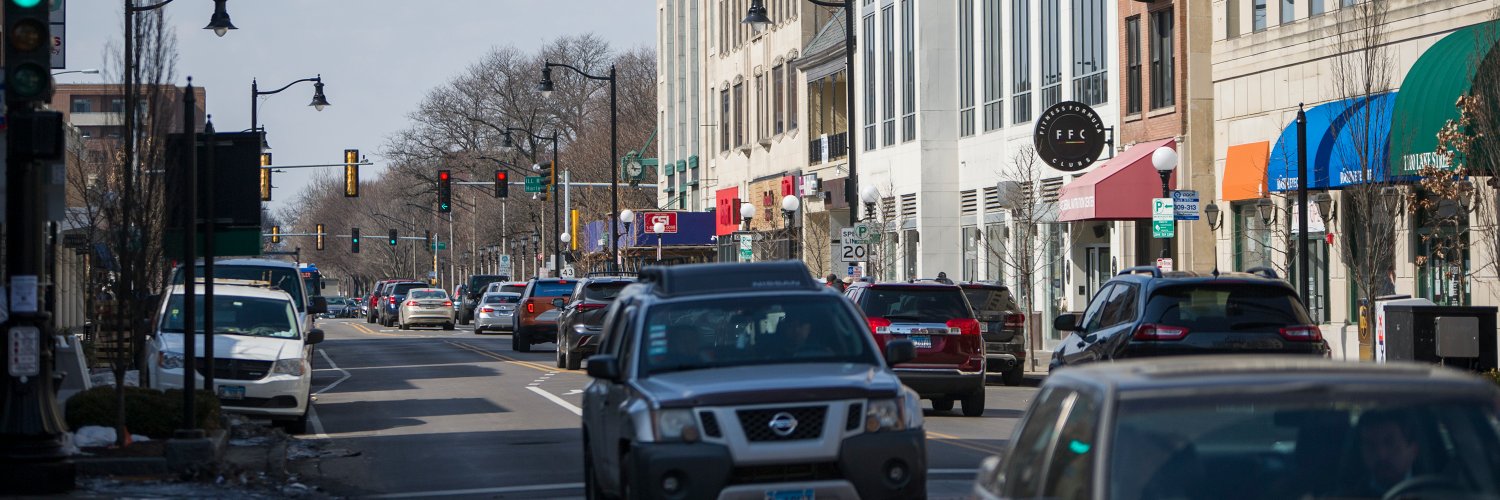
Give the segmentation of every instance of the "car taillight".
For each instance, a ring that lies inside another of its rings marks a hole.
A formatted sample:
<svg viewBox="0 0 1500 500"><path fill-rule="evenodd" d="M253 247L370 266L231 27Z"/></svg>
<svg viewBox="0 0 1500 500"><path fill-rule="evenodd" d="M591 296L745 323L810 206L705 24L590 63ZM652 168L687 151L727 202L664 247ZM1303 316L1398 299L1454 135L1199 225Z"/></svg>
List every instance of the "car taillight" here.
<svg viewBox="0 0 1500 500"><path fill-rule="evenodd" d="M394 304L396 303L396 299L393 295L392 297L389 297L388 300L390 304Z"/></svg>
<svg viewBox="0 0 1500 500"><path fill-rule="evenodd" d="M481 309L481 312L488 313L493 313L494 309L489 307L485 307Z"/></svg>
<svg viewBox="0 0 1500 500"><path fill-rule="evenodd" d="M1135 332L1133 336L1134 340L1161 341L1171 341L1180 340L1188 334L1189 330L1185 327L1151 324L1142 324Z"/></svg>
<svg viewBox="0 0 1500 500"><path fill-rule="evenodd" d="M452 307L453 305L453 303L450 299L449 301L445 301L445 302L443 305L447 307Z"/></svg>
<svg viewBox="0 0 1500 500"><path fill-rule="evenodd" d="M416 306L418 305L417 301L413 300L410 300L405 303L406 306Z"/></svg>
<svg viewBox="0 0 1500 500"><path fill-rule="evenodd" d="M1283 338L1290 341L1307 342L1314 342L1322 340L1320 328L1310 325L1299 325L1280 328L1279 333Z"/></svg>
<svg viewBox="0 0 1500 500"><path fill-rule="evenodd" d="M578 310L588 310L601 309L606 307L606 304L598 303L580 303L577 307Z"/></svg>
<svg viewBox="0 0 1500 500"><path fill-rule="evenodd" d="M1023 327L1025 322L1025 315L1020 313L1013 313L1004 315L1004 323L1006 327Z"/></svg>
<svg viewBox="0 0 1500 500"><path fill-rule="evenodd" d="M526 305L526 312L529 313L534 313L535 311L535 307L534 303L528 302Z"/></svg>
<svg viewBox="0 0 1500 500"><path fill-rule="evenodd" d="M971 318L957 319L947 321L946 324L949 328L950 335L954 333L964 335L980 335L980 329L979 322Z"/></svg>
<svg viewBox="0 0 1500 500"><path fill-rule="evenodd" d="M887 319L879 317L873 317L871 318L867 318L867 323L874 334L888 334L892 322Z"/></svg>

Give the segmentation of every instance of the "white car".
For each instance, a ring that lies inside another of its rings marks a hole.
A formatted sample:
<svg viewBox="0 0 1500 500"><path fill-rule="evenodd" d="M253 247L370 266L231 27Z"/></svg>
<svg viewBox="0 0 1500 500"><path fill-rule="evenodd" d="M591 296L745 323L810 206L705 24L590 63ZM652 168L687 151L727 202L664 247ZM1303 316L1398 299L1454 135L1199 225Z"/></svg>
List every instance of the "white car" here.
<svg viewBox="0 0 1500 500"><path fill-rule="evenodd" d="M269 418L283 424L291 434L306 434L310 398L312 345L323 341L323 331L316 329L303 331L291 294L275 288L240 285L226 285L216 281L214 308L214 388L203 387L204 354L203 315L203 297L199 295L196 302L195 354L200 368L195 372L196 387L215 392L224 411ZM147 346L151 387L160 390L182 388L184 372L184 293L182 285L174 285L162 301L157 328Z"/></svg>
<svg viewBox="0 0 1500 500"><path fill-rule="evenodd" d="M475 333L479 334L488 331L508 331L512 329L513 316L520 297L520 293L502 292L491 292L483 295L480 301L480 305L475 317Z"/></svg>
<svg viewBox="0 0 1500 500"><path fill-rule="evenodd" d="M440 326L445 330L451 330L455 329L456 313L452 301L445 290L438 288L414 288L407 292L406 296L399 306L397 323L403 331L419 325Z"/></svg>

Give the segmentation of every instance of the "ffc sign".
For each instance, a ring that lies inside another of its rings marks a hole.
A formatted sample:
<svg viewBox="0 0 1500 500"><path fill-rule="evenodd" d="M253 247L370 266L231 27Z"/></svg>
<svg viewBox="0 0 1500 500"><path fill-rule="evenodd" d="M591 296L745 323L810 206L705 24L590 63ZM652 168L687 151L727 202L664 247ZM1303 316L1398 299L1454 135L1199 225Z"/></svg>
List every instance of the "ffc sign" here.
<svg viewBox="0 0 1500 500"><path fill-rule="evenodd" d="M1065 101L1054 105L1043 112L1037 121L1034 132L1034 142L1037 155L1046 163L1056 169L1067 172L1079 171L1088 167L1099 157L1105 144L1105 128L1099 115L1088 105L1074 101Z"/></svg>

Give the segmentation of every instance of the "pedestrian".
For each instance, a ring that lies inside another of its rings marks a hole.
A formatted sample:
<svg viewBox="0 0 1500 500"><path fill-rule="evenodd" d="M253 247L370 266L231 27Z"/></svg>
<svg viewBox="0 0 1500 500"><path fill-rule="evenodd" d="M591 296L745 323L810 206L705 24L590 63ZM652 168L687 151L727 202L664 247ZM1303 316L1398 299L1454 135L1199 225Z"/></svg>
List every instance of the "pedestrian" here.
<svg viewBox="0 0 1500 500"><path fill-rule="evenodd" d="M826 276L826 286L833 288L841 293L845 290L844 284L835 274L831 273Z"/></svg>
<svg viewBox="0 0 1500 500"><path fill-rule="evenodd" d="M948 278L945 272L939 272L936 281L940 283L947 284L953 284L953 281Z"/></svg>

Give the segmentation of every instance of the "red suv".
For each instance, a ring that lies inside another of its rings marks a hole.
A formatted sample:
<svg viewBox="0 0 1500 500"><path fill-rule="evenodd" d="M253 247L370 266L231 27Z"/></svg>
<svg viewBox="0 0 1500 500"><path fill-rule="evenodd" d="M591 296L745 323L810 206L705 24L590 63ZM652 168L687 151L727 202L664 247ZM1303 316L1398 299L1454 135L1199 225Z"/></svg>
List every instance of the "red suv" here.
<svg viewBox="0 0 1500 500"><path fill-rule="evenodd" d="M936 411L951 411L955 401L962 401L962 411L965 416L979 416L983 414L985 403L985 348L980 325L961 287L950 284L923 281L882 283L858 282L851 285L844 293L864 314L871 332L881 346L894 339L909 338L916 347L916 359L896 366L894 370L904 384L918 392L922 398L931 400Z"/></svg>

